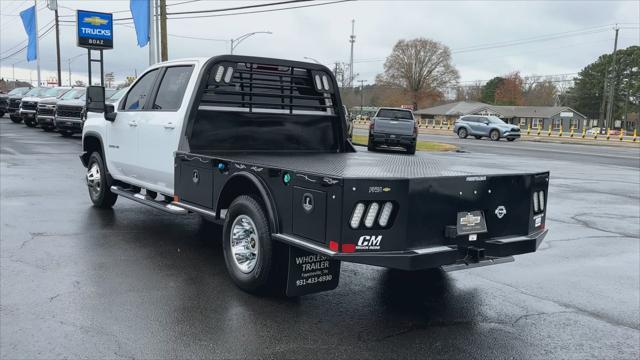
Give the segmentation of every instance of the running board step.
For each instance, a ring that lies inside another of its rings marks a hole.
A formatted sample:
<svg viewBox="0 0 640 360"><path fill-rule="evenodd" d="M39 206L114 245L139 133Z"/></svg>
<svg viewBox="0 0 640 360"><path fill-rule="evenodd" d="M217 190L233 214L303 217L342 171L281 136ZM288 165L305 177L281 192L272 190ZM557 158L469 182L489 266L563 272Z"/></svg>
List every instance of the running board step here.
<svg viewBox="0 0 640 360"><path fill-rule="evenodd" d="M170 213L176 215L184 215L189 212L185 209L180 207L172 204L168 204L164 202L154 200L141 194L136 192L136 193L126 190L119 186L111 186L110 190L114 193L129 199L152 207L156 209Z"/></svg>

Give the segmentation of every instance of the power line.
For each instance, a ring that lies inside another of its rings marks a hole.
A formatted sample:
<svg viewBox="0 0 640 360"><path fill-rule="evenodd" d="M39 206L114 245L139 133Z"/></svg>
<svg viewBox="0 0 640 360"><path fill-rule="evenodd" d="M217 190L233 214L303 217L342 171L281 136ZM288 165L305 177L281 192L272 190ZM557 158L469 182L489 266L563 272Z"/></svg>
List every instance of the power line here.
<svg viewBox="0 0 640 360"><path fill-rule="evenodd" d="M225 14L201 15L192 16L174 17L168 18L174 20L184 19L207 18L225 16L243 15L250 14L264 13L271 12L287 10L298 9L312 7L328 5L347 2L356 1L354 0L338 0L321 3L314 3L306 5L294 6L282 8L274 9L261 10L241 12Z"/></svg>
<svg viewBox="0 0 640 360"><path fill-rule="evenodd" d="M236 7L224 8L205 10L199 10L179 12L171 13L167 13L167 15L180 15L197 14L210 13L239 10L261 7L280 5L298 2L309 1L311 0L288 0L286 1L282 1L278 2L249 5ZM129 20L133 17L128 17L126 18L120 18L114 19L114 21Z"/></svg>
<svg viewBox="0 0 640 360"><path fill-rule="evenodd" d="M452 50L451 53L456 54L493 49L497 48L521 45L536 42L546 41L581 35L587 35L605 32L610 29L604 28L610 26L613 24L598 26L581 29L537 36L515 40L506 41L491 43L481 44ZM372 58L370 59L360 59L353 62L355 63L379 62L387 60L385 58Z"/></svg>
<svg viewBox="0 0 640 360"><path fill-rule="evenodd" d="M28 45L25 45L25 46L9 55L4 57L0 58L0 61L3 61L10 58L19 53L27 49ZM41 34L39 35L38 39L41 39L48 34L55 28L55 25L53 25L47 29ZM39 53L38 56L41 56Z"/></svg>
<svg viewBox="0 0 640 360"><path fill-rule="evenodd" d="M0 55L1 56L6 53L12 51L16 48L26 43L27 43L28 40L24 40L19 43L3 51ZM40 33L40 32L44 31L45 28L50 25L55 21L53 20L52 20L40 28L38 32Z"/></svg>

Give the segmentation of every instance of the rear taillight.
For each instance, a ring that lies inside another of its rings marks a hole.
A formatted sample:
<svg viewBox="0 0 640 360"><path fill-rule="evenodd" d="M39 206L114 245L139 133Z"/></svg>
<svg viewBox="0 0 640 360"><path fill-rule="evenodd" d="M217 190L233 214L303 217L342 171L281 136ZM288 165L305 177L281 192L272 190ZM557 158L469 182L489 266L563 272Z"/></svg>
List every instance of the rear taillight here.
<svg viewBox="0 0 640 360"><path fill-rule="evenodd" d="M349 220L349 224L352 229L367 228L367 229L376 228L387 228L392 226L394 213L396 213L396 206L390 201L376 202L364 201L357 203L352 212Z"/></svg>
<svg viewBox="0 0 640 360"><path fill-rule="evenodd" d="M533 209L535 213L543 212L545 208L545 197L544 189L540 191L534 192L532 196L533 204Z"/></svg>
<svg viewBox="0 0 640 360"><path fill-rule="evenodd" d="M415 124L413 130L413 135L416 136L417 136L418 130L417 124Z"/></svg>
<svg viewBox="0 0 640 360"><path fill-rule="evenodd" d="M379 208L379 204L375 202L374 202L369 205L369 206L364 223L367 228L371 228L373 225L377 216Z"/></svg>
<svg viewBox="0 0 640 360"><path fill-rule="evenodd" d="M354 229L358 228L363 215L364 214L365 206L363 203L358 203L354 209L350 221L350 226Z"/></svg>
<svg viewBox="0 0 640 360"><path fill-rule="evenodd" d="M393 208L393 204L390 202L386 202L383 206L378 222L381 227L386 227L389 221Z"/></svg>

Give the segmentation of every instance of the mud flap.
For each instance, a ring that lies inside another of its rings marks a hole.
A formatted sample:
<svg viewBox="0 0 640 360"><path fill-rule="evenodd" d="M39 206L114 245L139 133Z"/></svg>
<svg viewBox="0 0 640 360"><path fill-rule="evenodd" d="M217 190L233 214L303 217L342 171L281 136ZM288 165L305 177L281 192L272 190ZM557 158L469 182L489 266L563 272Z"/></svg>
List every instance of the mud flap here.
<svg viewBox="0 0 640 360"><path fill-rule="evenodd" d="M308 294L331 290L335 289L338 285L340 272L340 261L330 259L322 255L309 252L293 246L289 246L288 276L287 280L286 295L292 297L300 296Z"/></svg>

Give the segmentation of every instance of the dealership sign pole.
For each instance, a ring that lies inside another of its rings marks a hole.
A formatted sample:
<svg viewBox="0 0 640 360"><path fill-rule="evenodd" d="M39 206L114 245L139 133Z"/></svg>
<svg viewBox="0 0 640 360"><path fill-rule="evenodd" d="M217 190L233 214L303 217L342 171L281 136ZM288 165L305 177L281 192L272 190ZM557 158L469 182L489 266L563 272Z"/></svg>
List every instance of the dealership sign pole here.
<svg viewBox="0 0 640 360"><path fill-rule="evenodd" d="M100 65L100 85L104 87L104 77L103 50L108 50L113 48L113 21L112 14L91 11L77 10L77 46L88 49L88 71L89 85L92 85L92 63L97 61ZM99 59L92 58L92 50L98 50L100 55Z"/></svg>

